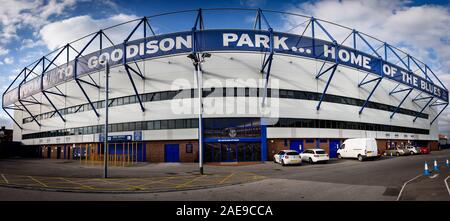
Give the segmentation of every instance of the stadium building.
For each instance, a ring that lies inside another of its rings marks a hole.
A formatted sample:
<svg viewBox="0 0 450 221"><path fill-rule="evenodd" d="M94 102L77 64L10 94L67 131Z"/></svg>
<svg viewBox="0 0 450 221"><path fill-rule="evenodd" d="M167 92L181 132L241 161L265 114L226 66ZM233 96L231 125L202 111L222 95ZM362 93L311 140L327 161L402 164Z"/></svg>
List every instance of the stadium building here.
<svg viewBox="0 0 450 221"><path fill-rule="evenodd" d="M254 25L244 28L242 24L221 24L217 27L207 22L209 17L214 22L219 9L202 9L149 16L102 30L65 45L23 69L3 94L3 108L14 121L13 139L27 145L39 147L43 158L102 161L104 152L103 141L109 139L110 160L117 163L142 162L196 162L199 158L199 136L204 148L204 162L272 161L272 155L282 149L294 149L302 151L306 148L322 147L334 158L340 144L347 138L372 137L377 139L380 150L409 143L436 149L438 144L438 117L448 104L448 90L426 64L395 47L361 32L312 17L280 12L245 9L225 10L231 17L244 12L254 16ZM173 32L154 33L162 18L171 17L186 24ZM292 17L304 22L289 31L277 30L272 20L280 18ZM109 103L105 103L106 63L110 65L109 90ZM104 137L105 105L109 107L109 137Z"/></svg>

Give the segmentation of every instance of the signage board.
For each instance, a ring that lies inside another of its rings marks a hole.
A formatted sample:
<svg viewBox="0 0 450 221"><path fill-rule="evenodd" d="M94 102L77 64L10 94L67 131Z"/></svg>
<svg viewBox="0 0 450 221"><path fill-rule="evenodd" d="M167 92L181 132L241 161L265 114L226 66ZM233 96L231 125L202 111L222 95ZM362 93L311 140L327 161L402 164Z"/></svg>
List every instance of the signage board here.
<svg viewBox="0 0 450 221"><path fill-rule="evenodd" d="M79 57L77 61L71 61L67 64L59 66L44 73L42 87L46 89L57 85L69 79L104 69L107 61L112 66L121 64L125 55L127 62L191 52L194 44L197 51L202 52L227 51L269 52L270 32L263 30L234 30L204 30L195 32L195 42L192 42L193 32L189 31L153 36L132 41L127 43L126 48L122 44L111 47ZM332 43L319 39L313 39L309 37L285 33L273 32L273 48L276 53L309 58L332 62L337 60L340 65L351 67L393 80L399 83L406 85L444 101L448 101L448 91L423 77L412 72L403 67L386 61L379 57L341 45L337 47ZM21 99L40 91L41 83L41 77L36 77L21 86L20 91ZM5 94L3 101L5 105L9 105L18 100L18 94L14 89Z"/></svg>

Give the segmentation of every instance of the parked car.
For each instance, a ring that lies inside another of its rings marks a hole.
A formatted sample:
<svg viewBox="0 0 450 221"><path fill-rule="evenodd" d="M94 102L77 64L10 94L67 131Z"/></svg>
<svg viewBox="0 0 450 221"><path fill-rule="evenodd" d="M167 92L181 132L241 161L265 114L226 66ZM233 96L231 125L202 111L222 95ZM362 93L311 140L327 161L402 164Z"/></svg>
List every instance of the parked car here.
<svg viewBox="0 0 450 221"><path fill-rule="evenodd" d="M377 143L375 139L376 138L351 138L353 139L348 139L343 142L343 143L337 151L337 154L338 158L356 158L360 161L363 161L364 159L371 158L377 158L378 156L378 150Z"/></svg>
<svg viewBox="0 0 450 221"><path fill-rule="evenodd" d="M283 166L290 164L301 164L302 162L302 161L298 152L294 150L283 150L274 155L274 163L278 163L282 165Z"/></svg>
<svg viewBox="0 0 450 221"><path fill-rule="evenodd" d="M323 162L325 163L329 160L329 156L324 149L307 149L302 153L300 153L300 157L302 161L306 161L310 163L311 164L319 162Z"/></svg>
<svg viewBox="0 0 450 221"><path fill-rule="evenodd" d="M409 154L409 151L406 151L406 150L399 147L393 147L395 148L386 149L384 153L385 156L403 156Z"/></svg>
<svg viewBox="0 0 450 221"><path fill-rule="evenodd" d="M419 151L421 155L422 154L429 154L430 153L430 149L427 147L420 147Z"/></svg>
<svg viewBox="0 0 450 221"><path fill-rule="evenodd" d="M420 152L419 148L416 147L411 145L407 145L409 146L406 146L405 151L408 151L410 155L412 155L419 154Z"/></svg>

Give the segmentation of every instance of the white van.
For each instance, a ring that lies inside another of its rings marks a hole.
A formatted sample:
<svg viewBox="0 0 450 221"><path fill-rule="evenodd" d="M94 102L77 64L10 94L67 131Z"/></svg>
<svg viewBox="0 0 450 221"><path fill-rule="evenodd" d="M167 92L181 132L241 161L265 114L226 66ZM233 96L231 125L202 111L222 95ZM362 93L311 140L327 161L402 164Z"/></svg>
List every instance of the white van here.
<svg viewBox="0 0 450 221"><path fill-rule="evenodd" d="M374 158L378 156L378 149L376 140L373 138L355 138L351 139L346 139L337 151L337 154L338 158L356 158L360 161L362 161L367 158Z"/></svg>

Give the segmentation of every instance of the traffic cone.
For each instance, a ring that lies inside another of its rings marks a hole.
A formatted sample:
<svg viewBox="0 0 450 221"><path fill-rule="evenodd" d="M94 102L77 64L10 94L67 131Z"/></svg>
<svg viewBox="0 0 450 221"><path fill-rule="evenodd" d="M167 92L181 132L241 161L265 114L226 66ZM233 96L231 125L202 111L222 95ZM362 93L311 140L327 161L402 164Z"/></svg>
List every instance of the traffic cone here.
<svg viewBox="0 0 450 221"><path fill-rule="evenodd" d="M450 167L450 164L448 158L446 161L446 167Z"/></svg>
<svg viewBox="0 0 450 221"><path fill-rule="evenodd" d="M433 170L435 171L439 171L439 168L436 160L434 160L434 166Z"/></svg>
<svg viewBox="0 0 450 221"><path fill-rule="evenodd" d="M427 176L431 175L430 174L427 163L426 161L424 165L424 170L423 175Z"/></svg>

